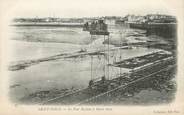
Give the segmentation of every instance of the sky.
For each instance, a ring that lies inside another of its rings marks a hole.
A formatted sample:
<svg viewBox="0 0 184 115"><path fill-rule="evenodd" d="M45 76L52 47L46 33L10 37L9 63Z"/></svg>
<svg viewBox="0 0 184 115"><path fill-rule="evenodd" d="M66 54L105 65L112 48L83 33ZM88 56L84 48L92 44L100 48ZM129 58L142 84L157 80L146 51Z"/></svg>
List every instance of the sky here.
<svg viewBox="0 0 184 115"><path fill-rule="evenodd" d="M58 17L62 18L77 17L87 17L106 16L126 16L124 15L129 14L144 15L150 13L154 13L169 14L170 12L168 6L164 1L165 0L13 0L13 3L12 1L5 7L10 7L7 9L11 9L11 13L15 15L15 17Z"/></svg>

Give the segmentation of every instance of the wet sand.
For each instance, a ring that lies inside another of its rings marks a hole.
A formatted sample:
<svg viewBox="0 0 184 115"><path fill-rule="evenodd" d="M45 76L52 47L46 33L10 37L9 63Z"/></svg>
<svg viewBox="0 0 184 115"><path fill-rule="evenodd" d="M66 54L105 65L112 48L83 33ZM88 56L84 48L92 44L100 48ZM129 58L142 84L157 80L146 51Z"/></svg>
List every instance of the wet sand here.
<svg viewBox="0 0 184 115"><path fill-rule="evenodd" d="M23 62L23 66L14 67L14 71L9 71L10 81L10 96L13 101L17 103L22 102L20 101L31 95L33 96L39 92L50 91L57 92L58 90L62 91L66 89L79 89L87 87L88 83L91 78L91 67L90 69L91 60L90 56L86 56L74 58L62 59L58 59L57 56L61 56L73 52L77 52L82 49L93 50L100 50L104 48L103 36L90 41L90 35L77 28L69 30L64 28L43 28L22 28L15 31L16 35L10 40L12 44L12 52L10 58L10 65L16 64L21 65ZM160 49L145 48L139 47L135 47L130 49L121 49L121 60L125 59L138 56L144 55L151 52L157 51ZM137 31L131 30L126 32L126 35L124 35L124 41L132 43L133 42L145 42L148 38L142 35L143 31ZM104 74L103 69L104 63L104 59L103 55L99 56L94 56L93 65L93 78L97 78L102 76ZM118 29L112 30L114 29L110 30L113 32L110 40L111 45L110 46L111 48L116 47L120 45L118 41L123 38L118 34L119 30ZM111 56L110 63L113 63L113 61L118 61L120 56L120 50L118 50L110 53ZM120 72L118 68L110 68L111 77ZM142 38L136 39L139 33ZM122 69L125 73L128 69ZM35 99L33 103L37 101L40 99ZM151 92L142 92L146 94L145 95ZM44 63L40 63L41 60ZM54 59L57 58L57 60ZM45 59L45 61L42 60Z"/></svg>

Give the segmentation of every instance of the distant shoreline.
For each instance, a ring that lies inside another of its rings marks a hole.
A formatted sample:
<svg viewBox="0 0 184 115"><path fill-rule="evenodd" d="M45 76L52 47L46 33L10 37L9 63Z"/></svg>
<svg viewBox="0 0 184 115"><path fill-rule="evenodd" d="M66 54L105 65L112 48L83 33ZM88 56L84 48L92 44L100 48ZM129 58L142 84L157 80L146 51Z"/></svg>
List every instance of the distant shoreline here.
<svg viewBox="0 0 184 115"><path fill-rule="evenodd" d="M12 26L43 26L46 27L44 26L53 27L78 27L82 28L83 26L83 24L81 23L17 23L9 25Z"/></svg>

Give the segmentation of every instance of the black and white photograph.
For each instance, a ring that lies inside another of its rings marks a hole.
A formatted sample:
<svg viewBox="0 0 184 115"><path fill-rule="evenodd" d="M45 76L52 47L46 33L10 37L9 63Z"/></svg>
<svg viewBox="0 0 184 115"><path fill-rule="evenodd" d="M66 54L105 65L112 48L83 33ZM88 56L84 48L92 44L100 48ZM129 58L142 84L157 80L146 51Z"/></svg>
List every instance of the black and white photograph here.
<svg viewBox="0 0 184 115"><path fill-rule="evenodd" d="M6 40L7 45L6 68L7 76L2 76L7 78L7 97L10 103L17 106L72 106L78 107L83 106L129 106L127 107L142 106L144 107L169 105L175 102L177 98L178 86L178 66L182 63L178 63L178 42L180 38L178 33L179 21L179 17L175 10L172 9L172 4L165 4L165 0L151 1L139 0L72 0L62 1L56 0L14 0L17 2L10 2L7 6L11 9L5 16L10 16L7 22L7 32L9 36ZM1 11L3 13L3 6ZM175 3L173 6L177 6Z"/></svg>

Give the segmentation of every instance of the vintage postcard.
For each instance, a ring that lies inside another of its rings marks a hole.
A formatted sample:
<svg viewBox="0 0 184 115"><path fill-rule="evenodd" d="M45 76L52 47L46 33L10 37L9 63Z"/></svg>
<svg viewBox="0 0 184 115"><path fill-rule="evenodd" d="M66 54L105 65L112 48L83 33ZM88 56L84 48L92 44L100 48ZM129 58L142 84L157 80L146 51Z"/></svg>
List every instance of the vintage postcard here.
<svg viewBox="0 0 184 115"><path fill-rule="evenodd" d="M1 91L0 100L0 115L29 115L46 114L50 115L55 114L61 115L70 114L106 114L129 115L184 115L184 80L183 67L184 11L184 2L180 0L84 0L0 0L0 62L1 66L0 79L0 87Z"/></svg>

